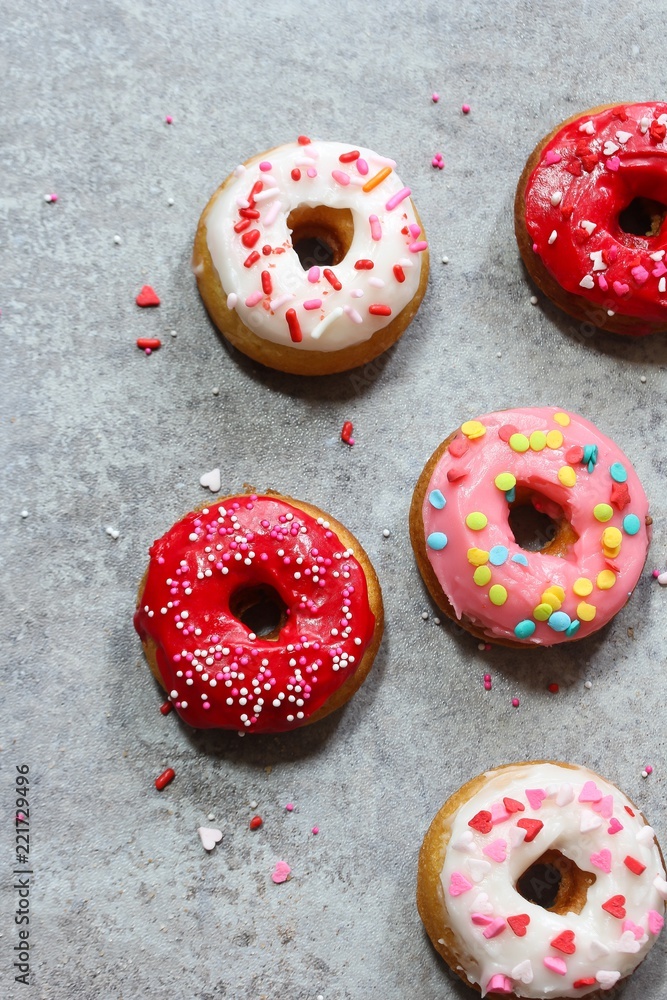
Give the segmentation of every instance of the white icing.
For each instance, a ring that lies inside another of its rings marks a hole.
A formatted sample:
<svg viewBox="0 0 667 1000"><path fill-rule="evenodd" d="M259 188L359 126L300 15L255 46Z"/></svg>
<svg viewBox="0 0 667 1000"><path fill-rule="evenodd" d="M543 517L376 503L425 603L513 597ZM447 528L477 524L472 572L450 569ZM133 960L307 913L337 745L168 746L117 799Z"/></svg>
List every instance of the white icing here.
<svg viewBox="0 0 667 1000"><path fill-rule="evenodd" d="M336 351L369 340L375 332L391 323L416 294L420 282L421 266L423 252L409 249L422 243L424 234L402 233L403 227L418 225L409 196L392 209L386 207L388 201L405 187L394 171L372 190L364 193L362 186L392 161L362 147L332 142L313 142L309 145L287 144L250 160L241 174L235 173L213 201L206 219L207 244L226 296L236 295L235 307L242 321L264 340L305 350ZM311 281L293 249L286 219L296 207L307 205L351 210L355 232L346 257L331 268L343 287L337 292L321 272L316 282ZM237 209L247 207L249 193L258 179L265 185L254 199L261 218L251 220L250 230L259 229L261 235L253 248L246 247L233 227L241 218ZM261 289L261 271L269 270L273 290L253 306L245 302ZM285 317L288 308L295 309L304 340L293 343ZM340 162L339 156L356 148L369 167L367 175L360 174L355 163ZM369 314L369 305L390 305L390 316ZM370 216L376 215L382 234L379 240L372 238ZM373 260L373 270L355 270L357 260ZM262 256L263 245L285 249L285 253ZM406 279L399 283L392 269L401 262ZM322 299L321 308L304 310L304 301ZM261 256L249 269L243 264L255 249ZM332 175L333 170L351 178L347 185L341 184ZM291 171L298 166L302 173L299 181L292 180ZM357 297L364 296L364 304L357 309L352 305ZM259 169L261 162L271 163L270 173ZM307 169L318 171L315 177L307 176Z"/></svg>
<svg viewBox="0 0 667 1000"><path fill-rule="evenodd" d="M579 997L610 987L621 977L627 976L641 963L657 937L649 926L649 910L663 916L665 904L660 890L665 871L651 830L621 791L584 768L565 768L555 764L516 765L487 773L484 787L462 806L451 822L451 835L441 876L446 913L442 916L457 938L459 954L467 956L465 972L470 980L479 984L483 995L493 977L507 977L516 996L528 998ZM596 877L581 913L556 914L524 899L515 888L518 878L549 849L556 849ZM471 915L480 913L479 892L491 901L480 921L526 914L531 918L524 937L517 936L507 924L495 937L484 937L488 924L474 923ZM479 812L496 810L506 796L524 804L525 810L496 821L490 834L471 830L467 823ZM610 835L609 799L598 803L578 801L585 783L593 781L603 796L611 796L612 816L623 828ZM529 844L513 835L521 818L541 819L544 827ZM576 950L571 956L552 947L549 943L565 931L573 931ZM502 839L506 861L491 861L489 872L477 863L490 857L482 851ZM617 895L625 896L625 917L621 920L602 909L602 904ZM449 891L452 874L470 882L472 889L453 896ZM543 789L549 793L537 809L531 808L525 790ZM562 959L567 970L564 976L544 966L544 959ZM629 856L647 867L639 876L633 873L623 862ZM604 865L606 852L611 854L610 873L590 862L593 854ZM592 976L597 985L573 988L574 981ZM587 821L603 817L597 829L591 830Z"/></svg>

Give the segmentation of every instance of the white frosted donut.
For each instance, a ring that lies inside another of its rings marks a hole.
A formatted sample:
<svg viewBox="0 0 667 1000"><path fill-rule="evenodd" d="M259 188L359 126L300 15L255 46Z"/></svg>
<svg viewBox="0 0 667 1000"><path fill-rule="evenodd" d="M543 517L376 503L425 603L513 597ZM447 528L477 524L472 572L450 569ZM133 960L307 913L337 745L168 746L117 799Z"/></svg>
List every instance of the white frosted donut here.
<svg viewBox="0 0 667 1000"><path fill-rule="evenodd" d="M206 247L226 300L227 309L261 340L302 352L334 353L369 342L378 332L392 325L406 308L415 300L393 342L414 314L423 293L428 265L427 244L408 189L395 172L395 162L367 149L336 142L310 141L301 136L299 141L279 146L240 165L211 199L202 216ZM342 259L327 266L316 243L312 266L305 268L293 245L293 228L297 225L316 237L319 224L339 231ZM196 246L193 260L202 296L215 322L227 336L229 323L216 307L211 290L202 279L206 255ZM243 351L246 347L229 337Z"/></svg>
<svg viewBox="0 0 667 1000"><path fill-rule="evenodd" d="M585 768L546 762L505 766L480 776L453 796L436 817L421 849L418 894L420 913L435 946L462 977L485 993L531 998L579 997L612 987L643 961L663 926L667 883L661 854L653 831L633 804L616 787ZM569 897L547 909L520 893L516 883L545 856L566 859Z"/></svg>

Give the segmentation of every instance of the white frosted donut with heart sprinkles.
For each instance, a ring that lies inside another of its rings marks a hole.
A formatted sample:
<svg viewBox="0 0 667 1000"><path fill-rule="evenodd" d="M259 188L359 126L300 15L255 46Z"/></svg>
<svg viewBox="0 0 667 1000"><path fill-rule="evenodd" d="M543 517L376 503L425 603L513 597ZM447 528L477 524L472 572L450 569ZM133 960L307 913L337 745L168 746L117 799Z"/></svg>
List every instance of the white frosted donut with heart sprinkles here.
<svg viewBox="0 0 667 1000"><path fill-rule="evenodd" d="M201 217L192 261L202 297L217 327L236 347L257 360L282 370L317 374L343 370L368 361L393 343L412 319L424 293L428 271L427 243L409 191L395 172L395 162L365 148L334 142L311 141L303 136L297 141L272 149L240 165L211 198Z"/></svg>
<svg viewBox="0 0 667 1000"><path fill-rule="evenodd" d="M610 989L642 963L663 927L667 884L662 856L653 830L630 800L613 785L585 768L548 762L507 765L479 776L453 795L433 821L421 848L417 896L419 911L434 946L460 976L485 994L534 998L572 998Z"/></svg>
<svg viewBox="0 0 667 1000"><path fill-rule="evenodd" d="M581 416L552 407L500 411L466 422L438 448L425 467L415 490L410 520L411 535L419 567L433 599L476 636L507 644L548 646L588 635L607 624L626 603L640 576L648 553L650 522L647 499L633 466L617 445ZM535 552L522 548L514 535L513 518L536 512L547 519Z"/></svg>

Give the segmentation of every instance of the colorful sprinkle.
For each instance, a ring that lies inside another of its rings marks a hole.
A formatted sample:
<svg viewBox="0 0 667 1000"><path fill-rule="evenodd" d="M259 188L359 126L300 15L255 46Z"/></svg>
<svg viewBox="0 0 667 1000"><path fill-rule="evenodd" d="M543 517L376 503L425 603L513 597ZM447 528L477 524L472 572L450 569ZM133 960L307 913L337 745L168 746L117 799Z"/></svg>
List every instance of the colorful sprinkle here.
<svg viewBox="0 0 667 1000"><path fill-rule="evenodd" d="M610 520L613 516L613 509L609 504L603 503L595 505L593 512L595 518L600 522L605 522Z"/></svg>
<svg viewBox="0 0 667 1000"><path fill-rule="evenodd" d="M502 585L496 584L491 587L489 591L489 597L492 603L496 606L501 606L506 603L508 595L506 588Z"/></svg>
<svg viewBox="0 0 667 1000"><path fill-rule="evenodd" d="M448 540L446 535L441 532L433 532L427 537L426 541L429 548L438 551L443 549L446 547Z"/></svg>
<svg viewBox="0 0 667 1000"><path fill-rule="evenodd" d="M489 562L495 566L501 566L509 559L509 550L503 545L496 545L489 551Z"/></svg>
<svg viewBox="0 0 667 1000"><path fill-rule="evenodd" d="M529 440L523 433L514 433L509 439L509 445L512 450L518 453L523 453L529 450L530 444Z"/></svg>
<svg viewBox="0 0 667 1000"><path fill-rule="evenodd" d="M487 525L488 519L482 512L473 512L466 516L466 523L469 528L476 531L484 529Z"/></svg>
<svg viewBox="0 0 667 1000"><path fill-rule="evenodd" d="M640 521L637 515L633 514L627 514L623 520L623 530L629 535L635 535L639 532L641 525Z"/></svg>
<svg viewBox="0 0 667 1000"><path fill-rule="evenodd" d="M446 504L446 499L442 493L439 489L435 489L430 492L428 499L431 505L435 508L439 510L444 508Z"/></svg>
<svg viewBox="0 0 667 1000"><path fill-rule="evenodd" d="M155 786L158 790L162 790L175 779L175 772L172 768L168 768L160 774L155 780Z"/></svg>
<svg viewBox="0 0 667 1000"><path fill-rule="evenodd" d="M507 492L516 486L516 477L511 473L508 472L504 473L497 475L494 481L497 488L503 492Z"/></svg>

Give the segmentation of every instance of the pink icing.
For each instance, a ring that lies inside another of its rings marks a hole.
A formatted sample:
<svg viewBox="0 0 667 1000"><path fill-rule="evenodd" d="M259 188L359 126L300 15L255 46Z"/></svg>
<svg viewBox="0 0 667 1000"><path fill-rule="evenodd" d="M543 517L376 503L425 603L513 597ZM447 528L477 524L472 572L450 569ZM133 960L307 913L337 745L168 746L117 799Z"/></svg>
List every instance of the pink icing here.
<svg viewBox="0 0 667 1000"><path fill-rule="evenodd" d="M650 537L645 521L649 503L632 465L616 445L585 418L550 407L520 409L489 414L472 423L485 427L480 437L459 432L437 462L425 493L422 511L427 555L436 575L458 618L464 617L490 637L548 646L590 634L607 624L625 604L643 569ZM562 511L579 537L563 557L522 550L514 539L509 524L509 505L505 492L494 483L497 475L512 473L519 485L533 491L542 510L553 515ZM473 578L476 567L469 559L469 550L478 549L488 553L496 547L507 549L507 558L499 565L486 561L492 579L479 586ZM518 453L509 443L508 429L529 439L534 432L557 432L548 440L563 443ZM555 619L538 621L533 615L545 592L556 585L566 593ZM602 547L603 532L610 527L620 532L620 551ZM595 465L584 464L578 454L588 446L598 447ZM478 512L488 519L481 529L475 530L466 524L467 515ZM592 584L591 594L581 596L574 591L574 584L583 578ZM577 480L570 487L557 476L565 466L573 470ZM601 522L592 512L601 503L612 509L610 519ZM612 571L613 586L600 588L598 577L605 571ZM519 624L529 622L535 631L525 636L514 631ZM505 601L496 605L490 592L498 584ZM616 481L610 471L621 465L626 482ZM569 619L571 625L561 631L554 627ZM634 521L636 533L625 530ZM430 547L433 535L439 548ZM435 490L436 505L429 498Z"/></svg>

